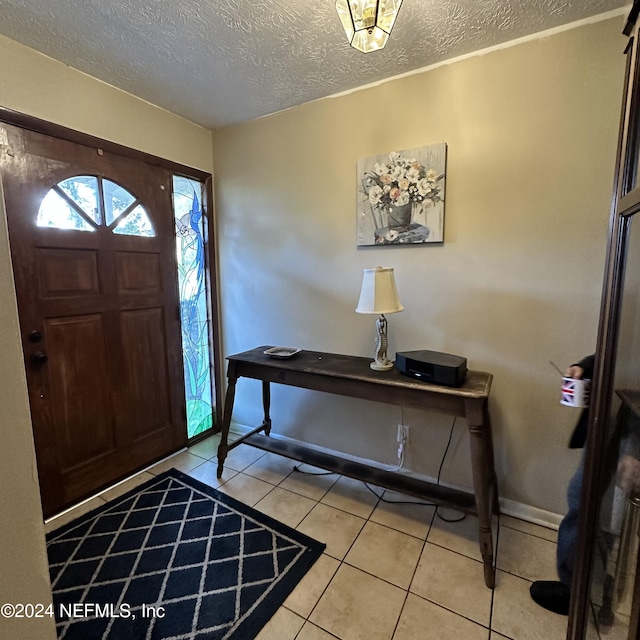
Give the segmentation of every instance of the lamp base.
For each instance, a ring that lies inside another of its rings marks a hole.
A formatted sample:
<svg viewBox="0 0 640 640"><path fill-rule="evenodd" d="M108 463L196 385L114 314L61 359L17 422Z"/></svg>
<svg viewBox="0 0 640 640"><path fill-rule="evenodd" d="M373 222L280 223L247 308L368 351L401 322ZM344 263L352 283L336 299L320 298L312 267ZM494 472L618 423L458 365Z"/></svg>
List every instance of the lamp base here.
<svg viewBox="0 0 640 640"><path fill-rule="evenodd" d="M393 362L389 361L387 354L388 341L387 336L387 322L384 314L381 314L376 323L377 331L375 360L370 363L370 369L377 371L387 371L393 368Z"/></svg>
<svg viewBox="0 0 640 640"><path fill-rule="evenodd" d="M370 363L370 369L377 371L386 371L390 370L394 367L394 363L390 361L384 362L380 362L374 361Z"/></svg>

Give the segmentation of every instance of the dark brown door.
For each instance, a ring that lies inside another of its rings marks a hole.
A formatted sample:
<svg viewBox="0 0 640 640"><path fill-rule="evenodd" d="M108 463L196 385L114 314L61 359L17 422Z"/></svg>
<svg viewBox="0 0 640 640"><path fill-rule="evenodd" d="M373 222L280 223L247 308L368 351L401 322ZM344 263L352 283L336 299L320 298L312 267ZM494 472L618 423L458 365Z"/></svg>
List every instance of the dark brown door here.
<svg viewBox="0 0 640 640"><path fill-rule="evenodd" d="M8 142L0 164L5 198L42 499L45 515L50 515L184 445L186 432L171 193L171 174L167 170L92 148L3 124Z"/></svg>

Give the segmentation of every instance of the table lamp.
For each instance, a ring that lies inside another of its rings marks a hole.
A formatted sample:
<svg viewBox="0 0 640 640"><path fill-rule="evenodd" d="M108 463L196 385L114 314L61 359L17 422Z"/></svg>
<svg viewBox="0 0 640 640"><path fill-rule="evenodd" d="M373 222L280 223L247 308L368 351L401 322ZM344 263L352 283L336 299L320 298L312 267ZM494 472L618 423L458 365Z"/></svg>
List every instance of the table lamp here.
<svg viewBox="0 0 640 640"><path fill-rule="evenodd" d="M399 299L394 277L393 268L385 267L377 267L373 269L364 269L362 285L356 312L368 314L381 314L376 323L377 330L375 362L370 363L371 369L378 371L385 371L393 368L393 362L389 361L387 357L388 342L387 337L387 321L384 314L398 312L405 310Z"/></svg>

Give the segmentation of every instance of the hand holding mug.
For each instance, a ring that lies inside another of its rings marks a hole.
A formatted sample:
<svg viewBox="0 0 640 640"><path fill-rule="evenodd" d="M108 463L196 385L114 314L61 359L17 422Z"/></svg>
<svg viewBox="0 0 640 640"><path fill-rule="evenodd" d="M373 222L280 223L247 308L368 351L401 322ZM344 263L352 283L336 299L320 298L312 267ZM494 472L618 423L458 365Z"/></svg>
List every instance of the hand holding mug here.
<svg viewBox="0 0 640 640"><path fill-rule="evenodd" d="M574 407L585 407L589 405L590 385L590 380L582 378L584 372L583 368L577 365L573 365L565 371L565 375L562 377L561 404Z"/></svg>
<svg viewBox="0 0 640 640"><path fill-rule="evenodd" d="M582 379L584 372L583 368L577 365L571 365L565 372L564 377L576 379Z"/></svg>

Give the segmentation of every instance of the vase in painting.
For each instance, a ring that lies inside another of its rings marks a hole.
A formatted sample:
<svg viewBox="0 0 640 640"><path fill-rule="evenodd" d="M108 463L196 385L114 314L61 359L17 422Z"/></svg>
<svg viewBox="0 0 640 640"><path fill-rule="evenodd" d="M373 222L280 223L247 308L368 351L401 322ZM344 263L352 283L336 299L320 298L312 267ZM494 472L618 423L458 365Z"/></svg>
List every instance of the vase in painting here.
<svg viewBox="0 0 640 640"><path fill-rule="evenodd" d="M388 229L400 232L407 231L410 227L412 215L412 203L411 202L398 206L390 205L387 210L388 216Z"/></svg>

